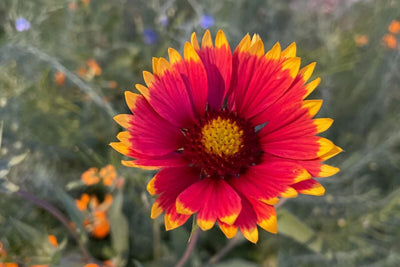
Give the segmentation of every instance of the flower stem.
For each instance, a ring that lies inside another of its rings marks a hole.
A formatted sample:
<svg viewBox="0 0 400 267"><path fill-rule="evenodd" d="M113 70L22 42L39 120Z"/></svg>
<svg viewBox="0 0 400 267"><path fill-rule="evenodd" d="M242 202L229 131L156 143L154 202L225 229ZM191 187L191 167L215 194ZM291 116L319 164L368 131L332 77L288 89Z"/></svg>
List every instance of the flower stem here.
<svg viewBox="0 0 400 267"><path fill-rule="evenodd" d="M211 265L216 263L236 246L242 243L246 240L242 235L236 235L235 237L230 240L229 241L226 245L225 247L224 247L213 256L212 256L208 262Z"/></svg>
<svg viewBox="0 0 400 267"><path fill-rule="evenodd" d="M17 192L16 191L17 195L42 208L50 213L62 223L69 231L77 243L81 251L83 257L83 261L88 263L91 258L91 257L88 251L85 246L82 242L78 234L75 229L76 228L71 227L67 218L56 208L49 203L35 196L24 190L20 189Z"/></svg>
<svg viewBox="0 0 400 267"><path fill-rule="evenodd" d="M179 261L175 266L176 267L183 267L189 258L194 249L196 244L199 237L200 231L202 231L198 227L193 231L192 232L188 242L188 245L182 257Z"/></svg>

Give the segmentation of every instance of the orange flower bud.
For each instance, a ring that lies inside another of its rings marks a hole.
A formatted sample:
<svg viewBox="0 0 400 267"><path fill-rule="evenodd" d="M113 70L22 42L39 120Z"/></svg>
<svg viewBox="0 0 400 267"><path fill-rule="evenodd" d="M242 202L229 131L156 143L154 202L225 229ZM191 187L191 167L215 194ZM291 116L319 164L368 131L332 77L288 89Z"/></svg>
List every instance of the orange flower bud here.
<svg viewBox="0 0 400 267"><path fill-rule="evenodd" d="M388 25L388 30L390 33L397 34L400 32L400 21L396 20L393 20L389 26Z"/></svg>
<svg viewBox="0 0 400 267"><path fill-rule="evenodd" d="M57 238L53 235L49 235L48 238L49 242L55 247L57 248L58 247L58 243Z"/></svg>
<svg viewBox="0 0 400 267"><path fill-rule="evenodd" d="M98 169L93 167L84 172L81 176L81 180L87 185L91 185L96 184L100 181L100 179L97 174L98 174Z"/></svg>
<svg viewBox="0 0 400 267"><path fill-rule="evenodd" d="M65 84L65 77L64 73L60 72L62 71L57 71L54 76L54 79L57 85L61 86Z"/></svg>
<svg viewBox="0 0 400 267"><path fill-rule="evenodd" d="M397 41L396 37L391 34L385 34L387 35L383 36L382 41L385 47L393 50L397 48Z"/></svg>

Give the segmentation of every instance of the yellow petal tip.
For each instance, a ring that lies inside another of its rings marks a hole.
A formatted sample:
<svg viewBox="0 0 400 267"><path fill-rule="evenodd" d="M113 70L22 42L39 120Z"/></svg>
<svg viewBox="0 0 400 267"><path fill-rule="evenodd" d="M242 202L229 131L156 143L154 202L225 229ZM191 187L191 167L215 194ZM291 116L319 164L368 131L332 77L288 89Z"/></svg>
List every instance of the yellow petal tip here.
<svg viewBox="0 0 400 267"><path fill-rule="evenodd" d="M255 228L245 229L241 229L241 231L244 237L251 242L255 244L257 243L258 239L258 231L257 227L253 227Z"/></svg>
<svg viewBox="0 0 400 267"><path fill-rule="evenodd" d="M154 202L151 210L151 218L154 219L158 217L158 216L162 214L163 210L162 207L159 206L157 202Z"/></svg>
<svg viewBox="0 0 400 267"><path fill-rule="evenodd" d="M184 204L178 200L176 200L176 209L178 213L186 215L190 215L194 213L195 212L190 209L184 206Z"/></svg>

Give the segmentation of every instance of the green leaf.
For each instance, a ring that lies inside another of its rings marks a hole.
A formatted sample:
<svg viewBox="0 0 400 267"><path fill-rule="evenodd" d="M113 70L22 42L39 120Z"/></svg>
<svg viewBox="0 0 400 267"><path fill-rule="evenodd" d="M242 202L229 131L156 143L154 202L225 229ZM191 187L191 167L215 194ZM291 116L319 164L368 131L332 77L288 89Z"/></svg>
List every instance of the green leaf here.
<svg viewBox="0 0 400 267"><path fill-rule="evenodd" d="M12 157L8 164L8 167L11 167L19 164L25 159L28 154L28 152L25 152L25 153Z"/></svg>
<svg viewBox="0 0 400 267"><path fill-rule="evenodd" d="M58 187L55 187L55 194L56 198L60 201L68 214L70 218L75 224L75 225L79 230L80 233L83 238L83 242L86 242L88 238L87 237L86 231L83 227L83 224L84 216L81 211L77 209L76 204L73 198L66 193L65 191Z"/></svg>
<svg viewBox="0 0 400 267"><path fill-rule="evenodd" d="M15 229L19 232L22 238L23 238L29 243L34 246L38 245L43 243L44 237L43 233L39 231L33 227L27 224L13 218L10 218L10 220Z"/></svg>
<svg viewBox="0 0 400 267"><path fill-rule="evenodd" d="M5 178L0 178L0 193L6 193L8 194L17 192L19 190L19 186L15 185L15 184L10 182Z"/></svg>
<svg viewBox="0 0 400 267"><path fill-rule="evenodd" d="M126 218L122 212L123 198L122 192L118 192L115 197L112 206L110 207L109 216L110 221L111 231L112 246L117 255L117 258L119 262L118 266L125 266L128 254L129 242L129 231L128 222Z"/></svg>
<svg viewBox="0 0 400 267"><path fill-rule="evenodd" d="M319 253L322 251L322 247L323 241L314 231L292 214L286 209L281 208L277 210L278 224L279 233L287 236L306 246L313 251Z"/></svg>

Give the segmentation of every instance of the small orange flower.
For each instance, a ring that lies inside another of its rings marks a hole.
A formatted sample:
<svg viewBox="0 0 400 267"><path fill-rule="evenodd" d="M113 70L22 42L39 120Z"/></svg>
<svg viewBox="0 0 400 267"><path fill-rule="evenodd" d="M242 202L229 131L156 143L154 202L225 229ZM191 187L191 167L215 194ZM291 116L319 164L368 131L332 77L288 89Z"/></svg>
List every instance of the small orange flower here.
<svg viewBox="0 0 400 267"><path fill-rule="evenodd" d="M18 267L18 264L16 263L0 263L0 267Z"/></svg>
<svg viewBox="0 0 400 267"><path fill-rule="evenodd" d="M84 195L83 193L80 199L76 199L75 202L77 206L77 207L80 211L84 211L87 210L87 206L89 202L90 198L88 194L85 193Z"/></svg>
<svg viewBox="0 0 400 267"><path fill-rule="evenodd" d="M104 266L102 267L116 267L116 266L112 261L108 260L104 261Z"/></svg>
<svg viewBox="0 0 400 267"><path fill-rule="evenodd" d="M95 76L99 76L102 72L102 70L100 66L98 64L94 59L91 59L87 61L87 66L88 64L89 69Z"/></svg>
<svg viewBox="0 0 400 267"><path fill-rule="evenodd" d="M99 265L92 263L88 263L90 264L87 264L83 267L99 267Z"/></svg>
<svg viewBox="0 0 400 267"><path fill-rule="evenodd" d="M108 210L113 202L113 198L112 195L108 194L105 196L104 201L100 204L97 197L93 195L89 197L87 194L83 194L88 196L85 197L85 201L80 201L86 203L85 210L86 210L88 205L89 209L85 216L86 217L83 222L83 226L92 234L92 236L98 239L101 239L107 236L110 230L110 224L107 215ZM75 200L79 203L79 201Z"/></svg>
<svg viewBox="0 0 400 267"><path fill-rule="evenodd" d="M114 182L117 177L117 174L114 166L110 165L108 165L104 167L100 170L100 176L101 178L102 176L104 185L109 186L111 186Z"/></svg>
<svg viewBox="0 0 400 267"><path fill-rule="evenodd" d="M110 230L110 224L107 216L105 212L101 211L95 211L93 215L93 221L92 228L93 226L92 236L99 239L105 238L108 234Z"/></svg>
<svg viewBox="0 0 400 267"><path fill-rule="evenodd" d="M55 247L57 248L58 247L58 243L57 238L53 235L49 235L48 238L49 242Z"/></svg>
<svg viewBox="0 0 400 267"><path fill-rule="evenodd" d="M391 34L387 34L383 36L382 41L385 47L393 50L397 48L397 40L395 36Z"/></svg>
<svg viewBox="0 0 400 267"><path fill-rule="evenodd" d="M400 21L396 20L393 20L388 27L388 30L390 33L397 34L400 32Z"/></svg>
<svg viewBox="0 0 400 267"><path fill-rule="evenodd" d="M362 47L368 44L369 43L369 39L367 35L356 34L354 37L354 40L356 44L358 47Z"/></svg>
<svg viewBox="0 0 400 267"><path fill-rule="evenodd" d="M108 87L112 89L116 89L118 87L118 83L115 81L109 81L108 86Z"/></svg>
<svg viewBox="0 0 400 267"><path fill-rule="evenodd" d="M98 169L93 167L84 172L81 176L81 180L87 185L91 185L96 184L100 181L100 178L98 176Z"/></svg>
<svg viewBox="0 0 400 267"><path fill-rule="evenodd" d="M65 74L63 72L59 71L57 71L54 76L54 79L57 85L61 86L65 84Z"/></svg>

